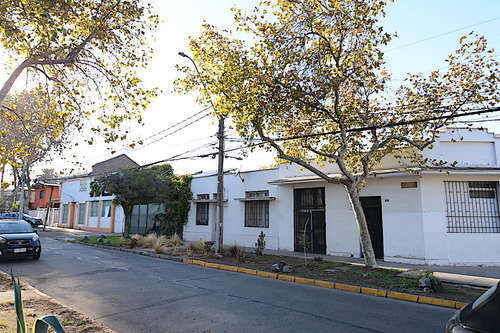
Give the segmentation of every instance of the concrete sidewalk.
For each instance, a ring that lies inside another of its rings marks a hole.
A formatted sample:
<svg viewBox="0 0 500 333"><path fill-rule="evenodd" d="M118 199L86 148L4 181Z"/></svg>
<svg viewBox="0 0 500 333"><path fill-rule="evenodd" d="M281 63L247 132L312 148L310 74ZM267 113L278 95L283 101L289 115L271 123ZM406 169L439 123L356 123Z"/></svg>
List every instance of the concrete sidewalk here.
<svg viewBox="0 0 500 333"><path fill-rule="evenodd" d="M377 260L378 264L380 268L396 269L405 271L414 270L434 271L434 275L444 282L453 283L488 288L497 284L500 282L500 267L494 266L449 266L427 265L420 265L406 264L387 262L381 260ZM344 257L336 256L312 254L308 254L308 258L321 257L324 261L335 262L345 262L353 264L364 264L364 260L359 258ZM297 257L304 257L304 253L287 251L271 250L266 249L264 253L284 256Z"/></svg>

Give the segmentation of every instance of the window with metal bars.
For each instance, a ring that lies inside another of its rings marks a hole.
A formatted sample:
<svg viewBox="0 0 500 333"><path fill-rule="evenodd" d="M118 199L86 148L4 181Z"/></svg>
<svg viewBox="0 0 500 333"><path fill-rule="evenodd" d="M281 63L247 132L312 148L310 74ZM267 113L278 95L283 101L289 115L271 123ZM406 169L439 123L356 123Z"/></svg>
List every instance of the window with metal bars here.
<svg viewBox="0 0 500 333"><path fill-rule="evenodd" d="M208 225L209 219L209 203L207 202L199 202L197 203L196 204L196 225ZM208 200L210 195L206 194L201 194L197 196L197 199L202 200Z"/></svg>
<svg viewBox="0 0 500 333"><path fill-rule="evenodd" d="M256 227L269 228L269 200L258 200L258 198L263 198L268 196L268 191L253 191L246 193L246 198L256 199L249 201L245 201L245 227Z"/></svg>
<svg viewBox="0 0 500 333"><path fill-rule="evenodd" d="M498 197L498 182L476 181L444 181L445 189L446 205L447 229L448 233L500 233L500 219Z"/></svg>

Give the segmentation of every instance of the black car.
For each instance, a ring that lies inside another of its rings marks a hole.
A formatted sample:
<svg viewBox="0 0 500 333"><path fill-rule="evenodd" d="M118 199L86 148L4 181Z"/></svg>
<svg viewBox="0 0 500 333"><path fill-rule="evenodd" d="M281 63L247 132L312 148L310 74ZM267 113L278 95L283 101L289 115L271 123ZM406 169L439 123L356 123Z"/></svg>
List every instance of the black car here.
<svg viewBox="0 0 500 333"><path fill-rule="evenodd" d="M28 222L16 220L0 220L0 260L3 259L28 258L39 259L41 252L41 243L38 234L36 233Z"/></svg>
<svg viewBox="0 0 500 333"><path fill-rule="evenodd" d="M488 333L496 333L500 332L500 281L497 285L492 287L481 296L474 302L468 304L458 311L451 317L446 326L446 333L466 333L471 332Z"/></svg>
<svg viewBox="0 0 500 333"><path fill-rule="evenodd" d="M33 228L34 228L40 225L44 225L42 219L30 216L31 215L23 214L23 220L30 223ZM0 213L0 219L11 219L15 220L19 218L19 213L17 212L2 212L4 213Z"/></svg>

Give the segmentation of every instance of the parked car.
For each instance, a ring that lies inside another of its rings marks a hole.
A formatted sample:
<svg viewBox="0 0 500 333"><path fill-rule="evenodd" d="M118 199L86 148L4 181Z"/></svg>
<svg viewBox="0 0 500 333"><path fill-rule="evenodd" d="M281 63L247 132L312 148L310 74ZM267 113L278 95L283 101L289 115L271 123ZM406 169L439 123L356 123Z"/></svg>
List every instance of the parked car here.
<svg viewBox="0 0 500 333"><path fill-rule="evenodd" d="M23 214L23 220L30 223L33 228L34 228L40 225L44 225L42 219L30 216L31 215ZM2 212L4 213L0 213L0 219L11 219L15 220L19 218L19 213L17 212Z"/></svg>
<svg viewBox="0 0 500 333"><path fill-rule="evenodd" d="M17 220L0 220L0 259L30 258L30 257L36 260L40 258L41 250L41 243L38 234L36 233L28 222Z"/></svg>
<svg viewBox="0 0 500 333"><path fill-rule="evenodd" d="M454 314L447 323L446 328L446 333L466 333L470 332L491 333L500 333L500 281L497 285L492 287L481 296L474 302L468 304Z"/></svg>

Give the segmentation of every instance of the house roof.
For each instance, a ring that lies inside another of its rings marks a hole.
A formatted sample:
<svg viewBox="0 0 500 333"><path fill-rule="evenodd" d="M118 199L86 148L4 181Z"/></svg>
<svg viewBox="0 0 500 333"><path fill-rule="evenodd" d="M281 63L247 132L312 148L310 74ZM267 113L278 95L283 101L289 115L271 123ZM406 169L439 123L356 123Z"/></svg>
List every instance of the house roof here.
<svg viewBox="0 0 500 333"><path fill-rule="evenodd" d="M427 168L419 167L411 167L409 168L400 168L378 169L371 172L369 177L386 176L409 175L411 172L423 174L433 174L446 173L446 172L454 174L469 174L473 173L482 174L500 174L500 167L449 167L443 168L431 167ZM287 177L270 181L268 183L272 185L280 185L304 183L326 182L327 181L317 175L306 175L302 176ZM328 176L336 180L340 180L343 176L338 173L333 174L328 174Z"/></svg>
<svg viewBox="0 0 500 333"><path fill-rule="evenodd" d="M136 167L141 166L126 155L122 154L112 158L96 164L92 166L92 171L91 175L94 176L102 175L115 172L125 168Z"/></svg>

